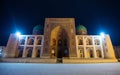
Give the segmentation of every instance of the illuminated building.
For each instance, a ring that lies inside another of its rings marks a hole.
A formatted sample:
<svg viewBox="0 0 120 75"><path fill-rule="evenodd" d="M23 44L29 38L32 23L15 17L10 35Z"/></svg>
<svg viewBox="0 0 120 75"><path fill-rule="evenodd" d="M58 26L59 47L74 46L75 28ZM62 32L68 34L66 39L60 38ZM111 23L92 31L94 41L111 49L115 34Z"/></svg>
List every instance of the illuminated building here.
<svg viewBox="0 0 120 75"><path fill-rule="evenodd" d="M115 57L114 50L111 41L110 37L108 34L96 35L87 35L87 29L82 25L78 25L76 29L75 26L75 22L74 18L46 18L45 21L44 30L44 34L42 34L43 30L43 27L40 25L35 26L33 29L33 34L31 35L20 35L18 36L14 34L11 34L8 41L6 49L7 50L6 55L6 59L3 59L3 61L9 61L26 62L53 62L74 63L79 63L84 62L82 63L89 62L117 62L116 58ZM10 59L10 58L14 58L15 59ZM23 58L25 59L22 59Z"/></svg>

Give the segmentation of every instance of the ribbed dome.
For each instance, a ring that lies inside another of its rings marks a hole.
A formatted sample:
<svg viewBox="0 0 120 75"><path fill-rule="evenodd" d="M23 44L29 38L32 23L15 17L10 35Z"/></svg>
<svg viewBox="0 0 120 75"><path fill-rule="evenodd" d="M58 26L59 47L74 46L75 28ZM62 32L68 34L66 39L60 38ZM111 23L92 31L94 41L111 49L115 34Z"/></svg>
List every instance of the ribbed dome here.
<svg viewBox="0 0 120 75"><path fill-rule="evenodd" d="M33 35L39 35L43 34L43 26L41 25L36 25L33 29Z"/></svg>
<svg viewBox="0 0 120 75"><path fill-rule="evenodd" d="M87 30L85 26L81 25L78 25L76 29L77 33L77 35L86 35L87 34Z"/></svg>

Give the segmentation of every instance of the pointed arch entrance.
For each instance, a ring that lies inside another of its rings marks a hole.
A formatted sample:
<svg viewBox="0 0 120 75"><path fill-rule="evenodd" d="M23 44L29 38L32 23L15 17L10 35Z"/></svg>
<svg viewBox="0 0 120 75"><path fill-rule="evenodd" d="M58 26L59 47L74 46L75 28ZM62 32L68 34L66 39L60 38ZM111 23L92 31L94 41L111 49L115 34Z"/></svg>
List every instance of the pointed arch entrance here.
<svg viewBox="0 0 120 75"><path fill-rule="evenodd" d="M65 29L60 26L58 26L54 28L51 32L50 46L51 58L58 58L69 57L69 38L66 31L65 30Z"/></svg>

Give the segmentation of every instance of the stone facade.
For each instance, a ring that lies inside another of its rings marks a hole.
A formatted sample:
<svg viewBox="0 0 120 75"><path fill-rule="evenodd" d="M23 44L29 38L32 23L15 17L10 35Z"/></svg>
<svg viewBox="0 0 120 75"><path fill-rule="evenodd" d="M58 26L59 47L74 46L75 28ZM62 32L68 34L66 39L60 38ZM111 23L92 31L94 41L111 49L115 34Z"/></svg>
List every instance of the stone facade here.
<svg viewBox="0 0 120 75"><path fill-rule="evenodd" d="M77 51L78 54L77 54L79 58L115 58L114 50L112 46L112 44L110 40L109 35L104 35L106 36L102 37L99 35L77 35L76 38L76 42L77 40L76 45L77 49L78 53Z"/></svg>
<svg viewBox="0 0 120 75"><path fill-rule="evenodd" d="M50 52L52 49L57 50L55 49L62 50L61 47L62 49L64 45L63 44L64 41L66 41L66 48L63 48L67 50L68 50L70 58L71 57L75 57L77 56L76 51L76 47L75 32L75 23L74 18L56 18L58 19L54 18L47 18L45 21L44 37L44 45L43 56L45 56L45 57L50 55ZM56 43L55 45L51 45L51 44L54 40ZM60 46L59 44L59 48L57 45L58 42L58 44L61 42L62 42ZM59 57L59 53L55 53L58 55Z"/></svg>
<svg viewBox="0 0 120 75"><path fill-rule="evenodd" d="M120 59L120 46L114 46L115 54L117 59Z"/></svg>
<svg viewBox="0 0 120 75"><path fill-rule="evenodd" d="M6 58L7 57L18 58L25 58L25 62L29 57L28 61L32 62L32 58L37 58L36 60L34 59L34 61L38 61L46 59L56 59L56 61L66 62L70 61L71 62L79 62L82 60L85 62L83 59L89 60L86 62L89 62L90 60L91 59L97 62L98 59L102 59L103 62L106 59L110 59L110 61L118 62L117 61L115 57L114 50L111 41L110 36L107 34L103 37L99 35L76 35L75 25L75 21L74 18L46 18L45 20L44 35L24 35L16 36L15 34L11 34L8 41L7 46ZM22 60L24 59L20 59Z"/></svg>

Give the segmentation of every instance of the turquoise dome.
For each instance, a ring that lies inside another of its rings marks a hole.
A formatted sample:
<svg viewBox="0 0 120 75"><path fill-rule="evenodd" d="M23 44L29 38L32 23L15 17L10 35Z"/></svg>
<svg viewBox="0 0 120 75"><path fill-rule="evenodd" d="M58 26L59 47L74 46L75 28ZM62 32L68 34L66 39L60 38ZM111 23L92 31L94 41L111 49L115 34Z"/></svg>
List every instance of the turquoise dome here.
<svg viewBox="0 0 120 75"><path fill-rule="evenodd" d="M77 35L86 35L87 33L87 28L86 27L82 25L78 25L76 29Z"/></svg>
<svg viewBox="0 0 120 75"><path fill-rule="evenodd" d="M44 29L42 25L36 25L33 29L33 35L39 35L43 34L43 29Z"/></svg>

